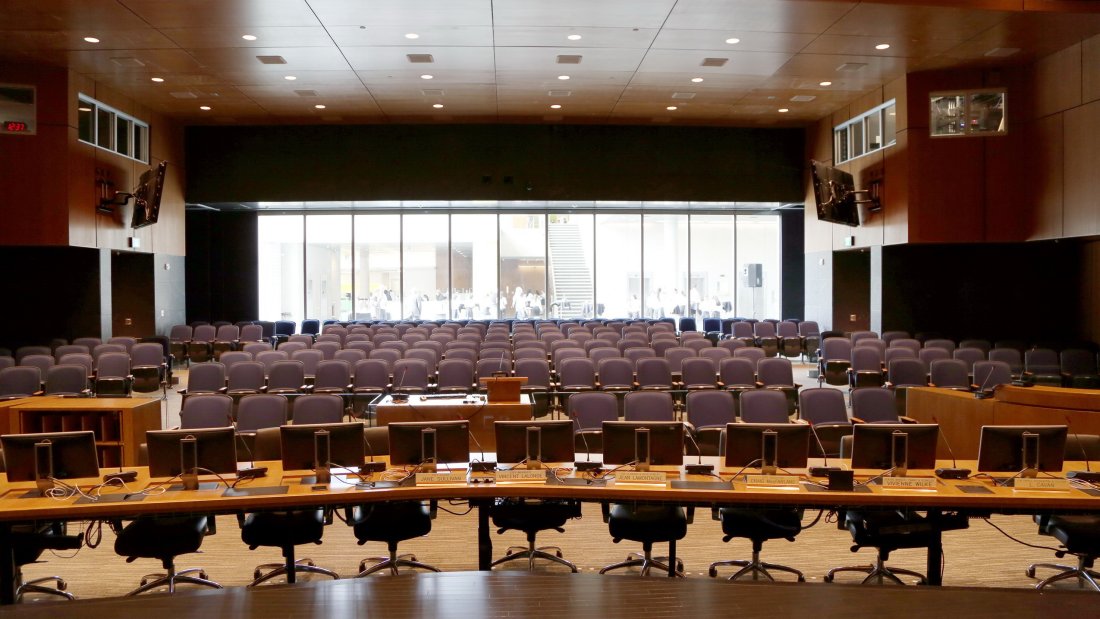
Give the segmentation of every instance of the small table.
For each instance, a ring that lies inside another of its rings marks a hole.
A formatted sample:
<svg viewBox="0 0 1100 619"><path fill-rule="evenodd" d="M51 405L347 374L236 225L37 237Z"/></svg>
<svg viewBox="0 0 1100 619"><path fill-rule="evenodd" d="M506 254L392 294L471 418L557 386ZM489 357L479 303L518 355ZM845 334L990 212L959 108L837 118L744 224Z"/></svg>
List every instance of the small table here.
<svg viewBox="0 0 1100 619"><path fill-rule="evenodd" d="M392 422L464 420L469 421L471 434L482 451L496 451L494 422L531 419L533 415L533 404L529 394L521 394L519 403L487 403L484 394L470 395L410 395L407 403L395 403L390 395L381 398L374 407L378 425L385 426Z"/></svg>

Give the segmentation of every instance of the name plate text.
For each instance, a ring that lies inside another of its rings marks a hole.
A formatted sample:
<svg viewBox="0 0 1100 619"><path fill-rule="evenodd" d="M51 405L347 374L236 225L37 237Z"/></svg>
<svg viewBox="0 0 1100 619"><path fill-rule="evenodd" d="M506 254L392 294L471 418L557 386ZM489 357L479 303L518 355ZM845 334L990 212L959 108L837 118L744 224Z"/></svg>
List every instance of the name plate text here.
<svg viewBox="0 0 1100 619"><path fill-rule="evenodd" d="M927 477L892 477L888 476L881 479L881 487L888 489L935 489L937 482L935 478Z"/></svg>
<svg viewBox="0 0 1100 619"><path fill-rule="evenodd" d="M466 484L466 470L457 471L432 473L417 473L415 479L416 485L449 484Z"/></svg>
<svg viewBox="0 0 1100 619"><path fill-rule="evenodd" d="M1069 491L1071 487L1069 480L1065 479L1045 478L1021 478L1014 479L1014 489L1019 490L1039 490L1062 491Z"/></svg>
<svg viewBox="0 0 1100 619"><path fill-rule="evenodd" d="M546 483L547 479L546 470L513 469L511 470L503 470L495 472L495 478L497 483L518 482L525 482Z"/></svg>
<svg viewBox="0 0 1100 619"><path fill-rule="evenodd" d="M652 471L647 472L629 471L622 471L615 473L615 483L646 483L665 484L667 480L666 474L662 472Z"/></svg>
<svg viewBox="0 0 1100 619"><path fill-rule="evenodd" d="M750 485L771 486L798 486L800 481L799 476L793 475L746 475L746 484Z"/></svg>

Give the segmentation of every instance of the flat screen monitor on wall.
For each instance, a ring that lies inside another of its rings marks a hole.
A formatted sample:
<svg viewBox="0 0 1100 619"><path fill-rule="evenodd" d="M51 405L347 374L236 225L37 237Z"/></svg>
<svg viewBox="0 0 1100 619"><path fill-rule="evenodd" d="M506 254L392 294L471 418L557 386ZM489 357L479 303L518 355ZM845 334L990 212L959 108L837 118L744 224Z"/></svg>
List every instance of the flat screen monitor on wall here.
<svg viewBox="0 0 1100 619"><path fill-rule="evenodd" d="M157 167L146 171L142 176L137 189L134 194L135 202L131 226L136 229L151 225L158 221L161 201L165 181L167 162L161 162Z"/></svg>
<svg viewBox="0 0 1100 619"><path fill-rule="evenodd" d="M816 161L811 161L812 167L812 179L818 219L824 221L852 226L858 226L860 222L856 199L857 195L852 174L848 173Z"/></svg>

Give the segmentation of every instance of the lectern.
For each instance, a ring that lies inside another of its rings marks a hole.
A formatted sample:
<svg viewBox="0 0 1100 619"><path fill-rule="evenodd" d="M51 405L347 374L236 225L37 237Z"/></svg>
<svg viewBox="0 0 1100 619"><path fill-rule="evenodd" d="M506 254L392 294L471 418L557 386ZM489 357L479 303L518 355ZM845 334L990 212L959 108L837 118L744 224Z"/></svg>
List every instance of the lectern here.
<svg viewBox="0 0 1100 619"><path fill-rule="evenodd" d="M516 403L520 402L520 395L521 387L529 380L525 377L490 377L481 379L487 389L487 399L489 404L506 403Z"/></svg>

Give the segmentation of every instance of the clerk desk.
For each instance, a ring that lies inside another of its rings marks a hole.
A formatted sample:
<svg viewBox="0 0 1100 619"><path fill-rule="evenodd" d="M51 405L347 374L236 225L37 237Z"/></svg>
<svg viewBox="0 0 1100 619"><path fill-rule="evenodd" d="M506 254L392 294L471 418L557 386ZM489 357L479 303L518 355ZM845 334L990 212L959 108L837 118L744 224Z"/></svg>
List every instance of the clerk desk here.
<svg viewBox="0 0 1100 619"><path fill-rule="evenodd" d="M675 487L672 481L713 482L714 478L685 475L680 467L653 467L666 472L669 482L659 484L589 483L486 483L364 488L336 480L327 488L301 484L302 471L283 473L279 462L263 462L270 468L266 477L242 482L237 487L246 491L239 496L223 496L224 490L172 491L128 501L22 498L34 482L4 483L0 488L0 602L10 605L14 597L14 565L9 537L13 523L35 520L105 519L155 514L224 513L319 506L336 507L380 501L439 499L465 499L478 508L479 569L488 570L492 557L488 507L496 497L565 498L587 501L658 501L701 506L749 504L754 506L789 505L828 509L845 507L926 509L933 513L956 510L978 514L993 512L1022 513L1061 512L1100 513L1100 490L1018 491L977 480L937 481L934 490L896 490L870 486L859 492L822 491L806 483L784 488L749 486L739 479L727 490L700 484L695 487ZM935 543L928 553L927 574L930 584L940 584L941 547ZM128 485L132 493L151 485L146 469L140 467L138 479ZM85 489L98 483L98 479L70 480ZM872 477L878 471L856 471L857 478ZM718 467L718 471L728 480L736 471ZM910 471L910 476L931 476L931 471ZM116 497L125 491L108 488L104 493ZM1081 463L1067 462L1066 470L1079 469ZM393 472L372 476L378 480L394 476ZM246 494L251 487L265 494ZM581 480L571 471L566 479ZM959 462L964 466L975 467L973 462ZM717 465L718 458L703 458ZM204 476L204 482L216 479Z"/></svg>

